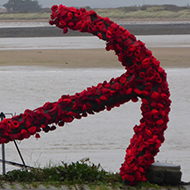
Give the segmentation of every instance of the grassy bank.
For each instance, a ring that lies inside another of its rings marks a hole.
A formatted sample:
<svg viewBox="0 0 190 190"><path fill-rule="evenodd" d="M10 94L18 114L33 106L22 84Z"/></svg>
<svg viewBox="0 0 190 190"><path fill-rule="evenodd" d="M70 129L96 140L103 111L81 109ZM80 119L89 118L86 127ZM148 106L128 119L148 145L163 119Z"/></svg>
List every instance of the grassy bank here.
<svg viewBox="0 0 190 190"><path fill-rule="evenodd" d="M134 7L125 7L109 9L96 9L96 11L99 15L103 17L107 17L117 19L165 19L163 18L170 20L190 20L190 8L186 7L179 7L172 5L148 6L145 5L141 7L132 6Z"/></svg>
<svg viewBox="0 0 190 190"><path fill-rule="evenodd" d="M133 187L124 184L119 174L115 173L106 172L100 165L96 165L90 162L88 158L87 159L83 159L75 163L68 164L63 162L59 165L55 166L50 165L46 167L42 168L35 168L28 170L25 168L18 170L9 171L6 175L0 175L0 188L9 189L29 189L33 188L40 189L42 188L51 189L55 188L60 189L81 189L85 190L86 189L96 190L119 189L143 190L150 189L162 189L166 190L172 187L163 187L147 182L140 183ZM172 189L181 189L176 187Z"/></svg>
<svg viewBox="0 0 190 190"><path fill-rule="evenodd" d="M49 12L42 13L38 12L40 13L1 13L0 16L0 21L7 20L14 21L18 20L19 21L30 21L37 20L42 21L42 20L46 21L49 20L50 16L51 13Z"/></svg>
<svg viewBox="0 0 190 190"><path fill-rule="evenodd" d="M174 5L153 5L155 6L143 5L145 6L137 7L139 6L125 7L100 9L98 8L94 9L100 16L104 17L108 17L112 19L143 19L158 20L162 19L173 20L190 20L190 7L178 7ZM0 20L48 20L51 13L50 9L49 12L29 13L1 13L0 16ZM90 10L89 6L88 8L87 6L87 10Z"/></svg>

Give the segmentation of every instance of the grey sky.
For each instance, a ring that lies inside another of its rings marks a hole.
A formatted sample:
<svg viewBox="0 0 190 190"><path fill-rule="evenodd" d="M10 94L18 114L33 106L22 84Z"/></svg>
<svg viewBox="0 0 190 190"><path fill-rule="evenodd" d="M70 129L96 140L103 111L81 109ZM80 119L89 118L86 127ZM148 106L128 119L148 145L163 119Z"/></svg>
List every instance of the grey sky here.
<svg viewBox="0 0 190 190"><path fill-rule="evenodd" d="M174 4L180 6L185 6L188 4L190 4L190 0L109 0L105 1L101 0L38 0L39 4L41 4L43 8L46 7L50 7L55 4L60 5L58 4L63 4L67 6L75 6L80 7L89 6L93 8L104 8L113 7L130 6L134 5L153 4ZM9 1L7 0L0 0L0 6Z"/></svg>

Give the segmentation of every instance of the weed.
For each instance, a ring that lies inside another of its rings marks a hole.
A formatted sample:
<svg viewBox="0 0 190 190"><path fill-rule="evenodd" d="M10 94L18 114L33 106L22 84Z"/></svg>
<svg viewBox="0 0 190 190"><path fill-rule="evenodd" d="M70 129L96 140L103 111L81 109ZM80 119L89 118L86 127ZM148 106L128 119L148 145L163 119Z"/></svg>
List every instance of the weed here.
<svg viewBox="0 0 190 190"><path fill-rule="evenodd" d="M10 184L11 189L16 189L16 186L14 184Z"/></svg>
<svg viewBox="0 0 190 190"><path fill-rule="evenodd" d="M40 184L37 182L32 182L31 186L35 188L38 188Z"/></svg>
<svg viewBox="0 0 190 190"><path fill-rule="evenodd" d="M84 184L101 181L110 181L108 180L114 181L118 180L118 174L114 175L107 172L103 170L103 169L100 165L96 165L90 162L89 159L84 159L80 161L78 161L75 163L73 162L70 164L63 162L60 165L56 166L52 166L52 164L43 168L36 168L32 169L29 171L25 169L9 171L7 174L3 175L0 176L0 179L3 180L11 182L26 182L30 183L35 182L63 182L67 184Z"/></svg>
<svg viewBox="0 0 190 190"><path fill-rule="evenodd" d="M0 182L1 180L0 186L3 187L3 183L9 182L12 189L15 189L15 182L20 184L23 188L38 188L42 185L47 188L51 188L52 185L57 188L61 188L61 186L66 185L70 189L84 189L86 184L92 190L96 190L119 189L142 190L151 189L157 189L161 188L158 185L147 182L142 182L138 184L134 188L123 184L121 177L118 173L113 173L107 172L102 168L100 164L96 165L90 162L88 158L87 159L83 159L75 163L73 162L69 164L64 162L63 161L60 165L54 166L51 164L43 168L35 168L28 171L25 169L9 171L4 175L0 175Z"/></svg>
<svg viewBox="0 0 190 190"><path fill-rule="evenodd" d="M23 182L21 183L20 184L23 189L27 189L28 187L26 183Z"/></svg>
<svg viewBox="0 0 190 190"><path fill-rule="evenodd" d="M160 188L157 184L153 184L148 182L141 182L137 184L136 187L138 189L150 189L151 188L156 189L160 189Z"/></svg>

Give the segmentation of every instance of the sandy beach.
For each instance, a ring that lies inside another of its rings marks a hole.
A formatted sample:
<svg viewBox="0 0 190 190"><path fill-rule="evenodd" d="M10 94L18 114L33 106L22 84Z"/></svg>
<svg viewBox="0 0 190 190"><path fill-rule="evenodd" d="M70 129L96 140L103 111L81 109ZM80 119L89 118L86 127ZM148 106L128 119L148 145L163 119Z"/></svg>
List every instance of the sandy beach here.
<svg viewBox="0 0 190 190"><path fill-rule="evenodd" d="M0 53L1 60L0 61L0 66L11 66L22 65L29 66L33 65L58 67L65 68L122 68L122 65L118 62L117 57L112 50L108 52L104 49L59 49L45 50L1 50ZM190 47L164 47L160 48L154 47L150 49L155 57L161 62L161 66L165 68L169 68L173 67L180 68L185 68L190 67Z"/></svg>

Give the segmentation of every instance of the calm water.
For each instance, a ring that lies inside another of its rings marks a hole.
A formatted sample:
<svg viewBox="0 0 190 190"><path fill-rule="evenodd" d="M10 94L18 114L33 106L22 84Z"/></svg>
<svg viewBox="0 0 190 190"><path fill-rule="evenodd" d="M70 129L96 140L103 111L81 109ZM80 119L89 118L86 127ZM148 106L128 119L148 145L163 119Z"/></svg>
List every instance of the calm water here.
<svg viewBox="0 0 190 190"><path fill-rule="evenodd" d="M59 163L62 161L69 162L76 161L88 156L93 163L101 163L102 167L109 171L118 171L125 155L125 150L128 145L133 133L132 127L136 124L138 124L141 117L139 108L140 102L134 103L129 102L109 112L107 111L72 122L72 123L47 134L41 132L41 138L37 141L33 136L29 139L19 142L20 149L27 164L33 166L44 166L50 162ZM38 67L37 66L25 67L12 66L10 67L0 67L0 78L1 84L0 103L1 111L11 113L22 113L26 108L33 109L42 105L47 101L55 101L63 94L73 94L81 91L85 88L118 76L124 72L124 69L65 69ZM160 152L156 158L156 161L172 163L177 165L181 165L183 174L182 179L185 181L190 181L190 158L189 154L190 148L190 131L189 129L190 119L189 115L190 111L190 92L189 88L190 80L190 68L186 69L166 69L168 74L168 79L170 87L172 103L170 118L169 127L165 134L166 140L162 146ZM21 162L19 158L13 143L6 144L6 160ZM7 166L7 169L13 169L13 167Z"/></svg>
<svg viewBox="0 0 190 190"><path fill-rule="evenodd" d="M81 37L77 36L75 37L51 37L19 38L0 38L0 50L15 50L36 49L87 49L92 48L90 49L99 48L105 48L105 42L101 40L94 36L87 36ZM147 47L190 47L190 35L149 35L147 36L137 36L137 38L145 43Z"/></svg>
<svg viewBox="0 0 190 190"><path fill-rule="evenodd" d="M62 161L69 162L76 161L88 156L93 163L101 163L102 167L109 171L119 171L120 165L124 162L125 151L133 134L133 126L139 123L141 116L140 109L140 101L136 103L127 103L109 112L107 111L72 122L72 123L47 134L41 132L41 137L38 141L33 137L18 143L26 163L32 166L43 166L51 162L56 164ZM1 67L0 70L1 91L0 96L0 112L11 113L20 113L27 109L34 109L42 105L48 101L56 101L64 94L72 94L79 92L88 87L120 75L126 70L122 69L64 69L39 67L35 66L28 67L20 66ZM181 166L183 174L181 179L185 181L190 181L190 158L189 154L190 148L190 132L189 128L190 123L190 119L189 115L190 111L190 92L189 88L190 80L190 68L186 69L165 69L167 70L172 102L169 127L165 134L166 140L155 160L158 161L172 163ZM0 38L0 50L21 49L69 49L92 48L104 48L106 43L95 37L53 37L51 38ZM159 36L138 36L138 39L146 43L147 47L190 47L190 35L161 35ZM6 159L12 161L21 162L13 143L6 144ZM7 166L8 171L16 167Z"/></svg>

